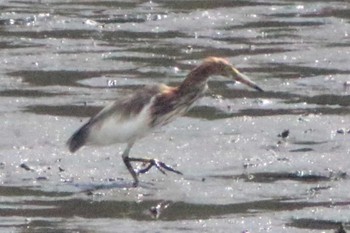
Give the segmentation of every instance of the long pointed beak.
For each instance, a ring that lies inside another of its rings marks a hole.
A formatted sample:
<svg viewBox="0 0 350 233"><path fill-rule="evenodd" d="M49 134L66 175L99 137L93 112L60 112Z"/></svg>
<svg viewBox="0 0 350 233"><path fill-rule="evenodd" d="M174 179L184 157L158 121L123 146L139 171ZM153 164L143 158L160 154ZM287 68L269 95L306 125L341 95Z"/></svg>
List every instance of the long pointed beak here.
<svg viewBox="0 0 350 233"><path fill-rule="evenodd" d="M235 80L247 85L248 86L257 90L258 91L263 92L263 89L258 86L257 84L252 81L245 75L239 72L236 68L232 67L232 74Z"/></svg>

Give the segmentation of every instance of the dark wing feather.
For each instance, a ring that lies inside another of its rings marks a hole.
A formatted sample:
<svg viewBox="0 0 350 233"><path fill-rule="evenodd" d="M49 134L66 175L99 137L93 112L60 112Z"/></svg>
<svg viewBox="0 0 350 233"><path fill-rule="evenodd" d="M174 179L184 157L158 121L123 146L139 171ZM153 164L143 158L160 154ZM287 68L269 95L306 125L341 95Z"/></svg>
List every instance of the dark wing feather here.
<svg viewBox="0 0 350 233"><path fill-rule="evenodd" d="M67 142L67 145L70 151L70 152L74 153L76 151L85 144L87 138L89 134L89 126L90 120L89 122L85 124L70 137Z"/></svg>

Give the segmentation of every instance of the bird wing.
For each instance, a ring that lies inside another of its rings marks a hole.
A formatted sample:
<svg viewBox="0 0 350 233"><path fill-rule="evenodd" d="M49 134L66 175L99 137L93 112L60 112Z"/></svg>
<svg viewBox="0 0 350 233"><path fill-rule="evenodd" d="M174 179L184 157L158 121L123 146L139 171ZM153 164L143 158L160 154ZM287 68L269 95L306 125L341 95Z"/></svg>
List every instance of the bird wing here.
<svg viewBox="0 0 350 233"><path fill-rule="evenodd" d="M125 97L115 101L103 109L95 116L91 118L91 122L99 121L111 115L118 117L119 115L120 120L126 119L127 120L138 114L142 111L144 107L150 103L153 97L161 93L161 85L155 85L153 86L148 86L137 91L133 95Z"/></svg>
<svg viewBox="0 0 350 233"><path fill-rule="evenodd" d="M118 130L121 126L126 128L127 125L135 125L132 120L136 120L139 115L145 107L150 105L154 96L158 95L162 91L162 86L155 85L143 88L131 96L126 97L115 101L109 105L104 108L73 134L67 142L70 151L74 152L91 140L93 141L99 140L100 142L104 140L108 144L108 137L104 137L103 130L98 130L102 128L106 129L109 127L108 131ZM94 132L92 137L91 131L95 131ZM117 136L119 133L114 131ZM111 134L114 132L106 132ZM99 137L99 139L95 138Z"/></svg>

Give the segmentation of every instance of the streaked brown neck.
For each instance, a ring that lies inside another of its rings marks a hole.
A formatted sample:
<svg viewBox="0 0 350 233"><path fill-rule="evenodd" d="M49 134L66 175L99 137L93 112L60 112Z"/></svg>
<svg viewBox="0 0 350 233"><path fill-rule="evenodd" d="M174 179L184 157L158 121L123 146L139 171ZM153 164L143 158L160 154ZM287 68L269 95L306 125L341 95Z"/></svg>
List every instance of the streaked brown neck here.
<svg viewBox="0 0 350 233"><path fill-rule="evenodd" d="M195 91L204 91L206 88L208 79L211 74L212 76L212 70L209 64L205 63L197 67L190 72L182 83L179 87L179 91L182 92L186 92L184 93Z"/></svg>

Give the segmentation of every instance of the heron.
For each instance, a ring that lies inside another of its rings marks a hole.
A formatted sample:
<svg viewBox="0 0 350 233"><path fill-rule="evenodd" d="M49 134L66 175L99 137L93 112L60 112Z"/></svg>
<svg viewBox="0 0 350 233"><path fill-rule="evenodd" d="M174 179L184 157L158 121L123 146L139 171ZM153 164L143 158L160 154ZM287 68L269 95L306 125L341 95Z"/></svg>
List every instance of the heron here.
<svg viewBox="0 0 350 233"><path fill-rule="evenodd" d="M97 145L101 146L119 143L126 143L126 147L122 154L122 158L126 167L133 179L133 186L136 187L139 183L138 175L146 173L153 167L155 167L164 174L168 171L176 173L181 175L181 172L163 162L153 158L142 158L130 157L130 151L137 140L144 137L155 129L167 124L176 118L185 114L193 105L196 100L203 96L208 87L208 79L212 76L223 76L242 83L258 91L264 91L256 83L250 80L247 76L240 72L224 58L216 57L208 57L199 65L189 72L189 73L180 85L174 87L163 84L154 85L145 87L137 91L133 95L116 100L105 107L83 125L68 139L67 145L72 154L85 145ZM134 169L132 165L135 162L140 162L146 165L142 168L138 169Z"/></svg>

